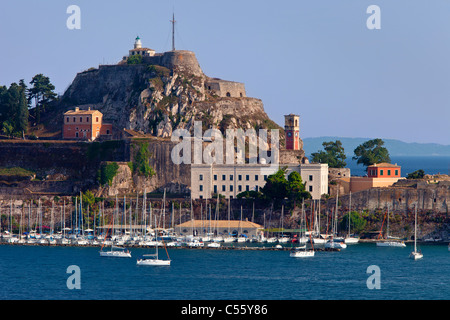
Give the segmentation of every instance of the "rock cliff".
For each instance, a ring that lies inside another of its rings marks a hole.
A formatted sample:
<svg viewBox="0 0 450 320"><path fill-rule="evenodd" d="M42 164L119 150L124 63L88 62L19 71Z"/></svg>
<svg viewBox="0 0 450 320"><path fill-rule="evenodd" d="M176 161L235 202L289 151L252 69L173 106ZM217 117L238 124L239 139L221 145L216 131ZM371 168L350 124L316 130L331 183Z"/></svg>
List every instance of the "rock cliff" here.
<svg viewBox="0 0 450 320"><path fill-rule="evenodd" d="M105 66L79 73L63 96L58 110L61 113L76 106L97 109L104 114L104 122L112 123L118 129L128 129L151 134L158 137L170 137L175 129L182 128L192 131L195 120L202 121L204 130L211 128L217 128L223 132L228 128L280 129L281 140L284 133L282 129L268 117L260 99L246 97L244 85L238 83L209 78L202 71L193 53L188 51L176 51L165 53L155 57L150 57L141 64L137 65L122 64ZM55 117L54 126L60 126L59 117ZM220 92L220 87L224 90L230 92Z"/></svg>

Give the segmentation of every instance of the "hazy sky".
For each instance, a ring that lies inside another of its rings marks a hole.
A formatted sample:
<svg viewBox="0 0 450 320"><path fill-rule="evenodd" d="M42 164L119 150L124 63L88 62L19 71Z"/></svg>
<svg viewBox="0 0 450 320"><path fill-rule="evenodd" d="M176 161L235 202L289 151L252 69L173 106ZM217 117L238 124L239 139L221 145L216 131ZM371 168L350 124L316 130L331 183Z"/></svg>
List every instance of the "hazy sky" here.
<svg viewBox="0 0 450 320"><path fill-rule="evenodd" d="M284 126L284 114L295 113L301 115L301 137L329 136L391 138L411 142L433 142L450 145L450 0L394 0L385 1L344 0L272 1L250 0L176 0L164 1L149 0L107 1L22 0L0 2L0 86L24 79L28 83L35 74L42 73L50 77L58 93L63 93L77 73L98 65L117 63L132 48L136 35L140 36L144 46L162 52L171 50L171 16L174 8L176 17L176 48L194 51L206 75L246 83L247 96L261 99L269 116L280 125ZM67 7L74 4L81 8L81 30L69 30L65 24L70 15L66 13ZM369 30L365 23L371 15L365 12L370 5L378 5L381 10L381 30Z"/></svg>

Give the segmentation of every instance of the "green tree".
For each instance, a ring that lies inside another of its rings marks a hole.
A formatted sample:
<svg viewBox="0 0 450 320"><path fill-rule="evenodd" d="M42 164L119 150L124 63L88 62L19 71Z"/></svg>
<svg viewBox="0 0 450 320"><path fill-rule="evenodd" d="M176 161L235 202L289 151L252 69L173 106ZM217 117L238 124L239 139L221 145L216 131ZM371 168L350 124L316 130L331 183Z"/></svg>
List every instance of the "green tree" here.
<svg viewBox="0 0 450 320"><path fill-rule="evenodd" d="M148 148L148 143L138 143L137 145L138 149L134 156L132 168L133 168L134 173L137 173L146 177L146 178L151 177L156 174L154 170L150 165L149 162L151 155L151 154Z"/></svg>
<svg viewBox="0 0 450 320"><path fill-rule="evenodd" d="M94 204L96 199L95 200L95 195L89 190L88 190L84 193L82 193L82 203L84 208L87 208L88 204L91 209Z"/></svg>
<svg viewBox="0 0 450 320"><path fill-rule="evenodd" d="M342 143L339 139L334 142L330 141L331 142L323 142L322 146L324 147L324 151L320 151L311 154L312 158L310 161L320 163L326 163L332 168L343 168L347 165L345 161L346 157Z"/></svg>
<svg viewBox="0 0 450 320"><path fill-rule="evenodd" d="M270 199L276 199L278 200L283 199L288 196L287 181L285 177L287 168L282 168L275 173L267 177L266 183L261 190L265 198Z"/></svg>
<svg viewBox="0 0 450 320"><path fill-rule="evenodd" d="M417 170L409 174L408 174L406 178L409 179L421 179L423 178L425 174L424 170L420 169L418 170Z"/></svg>
<svg viewBox="0 0 450 320"><path fill-rule="evenodd" d="M129 65L142 64L142 56L140 55L134 55L130 56L127 60L127 64Z"/></svg>
<svg viewBox="0 0 450 320"><path fill-rule="evenodd" d="M13 126L9 123L11 122L5 121L4 121L2 125L2 131L5 135L10 136L12 136L14 131L13 128Z"/></svg>
<svg viewBox="0 0 450 320"><path fill-rule="evenodd" d="M116 162L111 162L113 163L104 164L101 166L98 174L98 180L101 186L106 185L107 185L111 186L113 178L114 178L117 173L119 166Z"/></svg>
<svg viewBox="0 0 450 320"><path fill-rule="evenodd" d="M26 95L26 86L22 79L19 85L13 82L7 90L4 86L0 87L0 119L2 123L2 131L6 134L19 136L28 129L28 105Z"/></svg>
<svg viewBox="0 0 450 320"><path fill-rule="evenodd" d="M349 215L348 213L342 217L342 219L340 223L340 229L343 230L348 230L348 220L350 216L350 229L351 233L359 234L363 231L366 225L367 221L362 217L360 213L353 211Z"/></svg>
<svg viewBox="0 0 450 320"><path fill-rule="evenodd" d="M287 168L282 168L275 173L268 176L265 186L261 190L264 198L271 200L282 200L286 198L292 201L298 201L302 199L306 199L311 198L310 193L305 190L305 186L303 182L299 173L294 171L288 177L286 180L286 174Z"/></svg>
<svg viewBox="0 0 450 320"><path fill-rule="evenodd" d="M22 78L19 82L19 97L18 104L16 108L15 116L14 121L15 131L19 133L24 133L27 131L28 125L29 112L28 110L29 106L27 96L26 98L27 87Z"/></svg>
<svg viewBox="0 0 450 320"><path fill-rule="evenodd" d="M262 193L258 191L252 190L248 191L244 191L236 195L236 196L238 199L247 198L251 198L258 199L262 197Z"/></svg>
<svg viewBox="0 0 450 320"><path fill-rule="evenodd" d="M40 121L40 116L42 112L45 112L50 102L56 99L57 95L54 91L55 89L54 85L50 81L50 79L42 74L35 75L30 83L32 86L28 91L28 100L30 104L33 99L36 107L34 109L35 117L38 124Z"/></svg>
<svg viewBox="0 0 450 320"><path fill-rule="evenodd" d="M354 151L355 157L354 155L353 160L357 160L357 164L362 164L367 167L376 163L380 163L385 162L390 163L390 158L388 150L384 146L383 148L384 142L382 139L374 139L365 142L357 147Z"/></svg>
<svg viewBox="0 0 450 320"><path fill-rule="evenodd" d="M307 191L306 190L305 185L302 181L302 179L299 173L295 171L293 171L288 177L287 184L288 198L294 201L300 201L303 199L307 199L311 198L311 194Z"/></svg>

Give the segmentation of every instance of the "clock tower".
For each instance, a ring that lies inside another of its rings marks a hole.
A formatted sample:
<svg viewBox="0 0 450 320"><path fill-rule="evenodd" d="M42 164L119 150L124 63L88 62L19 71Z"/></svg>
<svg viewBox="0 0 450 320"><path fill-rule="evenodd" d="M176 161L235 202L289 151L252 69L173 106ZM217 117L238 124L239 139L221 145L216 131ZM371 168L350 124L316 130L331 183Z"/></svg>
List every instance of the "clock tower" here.
<svg viewBox="0 0 450 320"><path fill-rule="evenodd" d="M299 124L299 115L289 114L290 115L285 115L285 127L286 141L285 145L287 150L300 150Z"/></svg>

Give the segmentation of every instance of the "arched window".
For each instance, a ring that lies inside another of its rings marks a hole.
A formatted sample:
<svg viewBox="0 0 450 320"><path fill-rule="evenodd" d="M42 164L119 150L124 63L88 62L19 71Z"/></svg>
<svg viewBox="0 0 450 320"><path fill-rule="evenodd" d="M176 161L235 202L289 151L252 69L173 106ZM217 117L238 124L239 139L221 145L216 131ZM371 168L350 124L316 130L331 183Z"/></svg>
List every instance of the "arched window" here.
<svg viewBox="0 0 450 320"><path fill-rule="evenodd" d="M231 96L230 92L227 92L226 95L227 97L231 97Z"/></svg>

